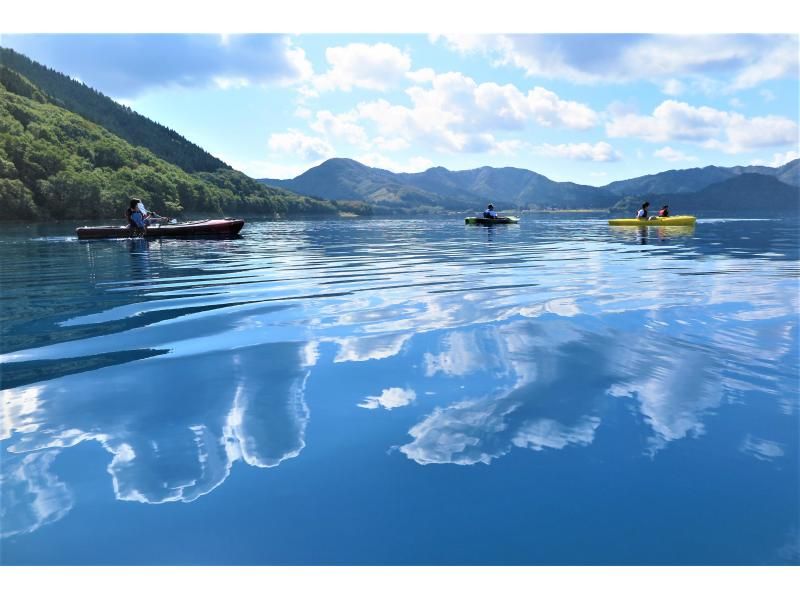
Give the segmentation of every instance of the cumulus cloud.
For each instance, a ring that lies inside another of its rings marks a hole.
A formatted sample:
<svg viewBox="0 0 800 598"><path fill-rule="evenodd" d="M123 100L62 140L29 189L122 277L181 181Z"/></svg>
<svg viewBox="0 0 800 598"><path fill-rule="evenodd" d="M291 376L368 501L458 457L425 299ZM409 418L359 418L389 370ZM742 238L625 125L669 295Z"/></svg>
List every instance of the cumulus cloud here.
<svg viewBox="0 0 800 598"><path fill-rule="evenodd" d="M738 113L718 110L707 106L697 107L673 100L666 100L656 107L651 116L634 113L616 113L606 125L608 137L637 137L651 142L690 141L711 149L719 149L727 153L739 153L760 148L794 144L798 142L797 122L781 116L769 116L748 118Z"/></svg>
<svg viewBox="0 0 800 598"><path fill-rule="evenodd" d="M289 85L310 78L313 69L302 48L296 47L288 36L260 34L253 35L161 34L38 35L3 35L3 45L19 51L61 72L73 73L87 84L113 97L134 98L149 89L169 86L198 87L216 86L225 89L255 84Z"/></svg>
<svg viewBox="0 0 800 598"><path fill-rule="evenodd" d="M395 387L383 389L381 394L377 396L369 396L361 403L357 406L368 409L375 409L379 407L389 410L408 405L416 399L416 394L414 390Z"/></svg>
<svg viewBox="0 0 800 598"><path fill-rule="evenodd" d="M304 160L318 160L334 155L334 150L328 141L322 138L309 136L297 130L291 129L287 132L283 133L275 133L270 136L268 143L270 149L274 152L278 153L295 155Z"/></svg>
<svg viewBox="0 0 800 598"><path fill-rule="evenodd" d="M686 161L694 161L698 158L694 156L688 155L678 150L674 149L669 146L666 146L656 151L652 154L655 156L671 162Z"/></svg>
<svg viewBox="0 0 800 598"><path fill-rule="evenodd" d="M457 71L434 75L425 86L415 85L406 90L412 106L391 103L385 99L359 103L355 109L359 120L371 122L382 136L426 143L438 150L462 152L482 152L495 151L507 153L520 149L520 142L497 141L493 133L499 131L520 131L531 124L547 127L559 127L582 130L596 126L599 116L587 105L563 99L551 91L539 86L524 92L512 84L500 85L493 82L479 83Z"/></svg>
<svg viewBox="0 0 800 598"><path fill-rule="evenodd" d="M409 55L393 45L382 43L371 45L360 43L352 43L347 45L328 48L325 55L330 69L312 80L315 88L321 91L341 90L348 91L357 88L385 91L391 87L402 82L411 67L411 60Z"/></svg>
<svg viewBox="0 0 800 598"><path fill-rule="evenodd" d="M685 91L685 87L683 83L679 80L675 79L668 79L664 84L661 89L665 95L676 96L681 95Z"/></svg>
<svg viewBox="0 0 800 598"><path fill-rule="evenodd" d="M339 138L344 140L351 145L364 146L368 145L369 140L366 132L361 126L355 123L357 115L353 112L336 115L326 110L316 112L316 119L309 125L312 130L330 137Z"/></svg>
<svg viewBox="0 0 800 598"><path fill-rule="evenodd" d="M496 63L520 68L529 76L562 79L581 84L650 80L663 85L664 78L691 77L707 80L733 81L731 89L752 87L766 80L798 76L798 37L793 35L685 35L597 34L524 34L520 35L460 35L432 36L432 41L442 40L454 50L462 53L481 52L494 58Z"/></svg>
<svg viewBox="0 0 800 598"><path fill-rule="evenodd" d="M543 144L535 147L534 151L539 154L545 156L563 158L574 160L601 162L607 162L616 161L621 158L621 154L615 150L611 145L605 142L599 142L594 144L586 143L562 144L555 145L547 144Z"/></svg>
<svg viewBox="0 0 800 598"><path fill-rule="evenodd" d="M784 165L789 162L800 158L800 153L796 150L790 150L786 152L773 154L772 159L767 161L763 160L756 160L752 161L752 165L763 165L773 167L779 167Z"/></svg>
<svg viewBox="0 0 800 598"><path fill-rule="evenodd" d="M731 87L735 90L739 89L752 88L765 81L789 77L797 78L799 66L798 57L798 36L786 36L790 39L776 45L771 51L755 56L753 62L739 72Z"/></svg>

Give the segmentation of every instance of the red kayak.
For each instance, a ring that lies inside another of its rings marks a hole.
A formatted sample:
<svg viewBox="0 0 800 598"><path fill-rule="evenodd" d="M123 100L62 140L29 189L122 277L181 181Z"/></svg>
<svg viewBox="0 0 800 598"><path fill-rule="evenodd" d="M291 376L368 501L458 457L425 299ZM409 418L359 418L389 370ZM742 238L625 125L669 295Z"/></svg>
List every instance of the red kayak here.
<svg viewBox="0 0 800 598"><path fill-rule="evenodd" d="M141 237L152 238L168 237L173 238L213 236L232 236L238 234L244 225L244 219L217 219L213 220L203 220L174 224L167 224L153 225L147 228L143 236L127 226L108 226L78 227L76 232L79 239L101 239Z"/></svg>

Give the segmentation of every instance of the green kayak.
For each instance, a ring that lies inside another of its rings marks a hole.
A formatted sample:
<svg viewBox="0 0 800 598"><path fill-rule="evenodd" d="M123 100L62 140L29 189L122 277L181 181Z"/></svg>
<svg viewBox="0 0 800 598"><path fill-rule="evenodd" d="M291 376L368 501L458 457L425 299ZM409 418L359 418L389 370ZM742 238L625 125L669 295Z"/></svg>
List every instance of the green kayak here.
<svg viewBox="0 0 800 598"><path fill-rule="evenodd" d="M465 224L487 224L491 225L496 224L514 224L519 222L519 217L508 216L510 217L487 218L483 217L465 217Z"/></svg>

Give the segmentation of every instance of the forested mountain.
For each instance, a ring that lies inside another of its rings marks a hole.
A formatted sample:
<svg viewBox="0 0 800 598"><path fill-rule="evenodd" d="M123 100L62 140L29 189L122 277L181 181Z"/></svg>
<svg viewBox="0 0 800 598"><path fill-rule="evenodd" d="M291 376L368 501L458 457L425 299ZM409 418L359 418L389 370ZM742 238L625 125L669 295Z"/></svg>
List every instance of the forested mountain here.
<svg viewBox="0 0 800 598"><path fill-rule="evenodd" d="M82 116L136 146L145 147L164 160L178 166L187 172L212 171L229 166L174 131L139 114L84 84L36 62L10 49L0 47L0 65L24 77L50 98L52 103Z"/></svg>
<svg viewBox="0 0 800 598"><path fill-rule="evenodd" d="M792 210L791 199L800 204L798 184L800 175L800 160L795 160L777 168L763 166L709 167L670 171L615 182L600 188L566 182L556 182L527 169L486 167L461 171L451 171L442 167L434 167L420 173L396 173L366 166L354 160L336 158L328 160L293 179L284 180L260 179L264 183L309 195L331 199L359 199L374 207L376 213L387 211L402 212L481 209L486 202L491 201L501 210L522 209L630 209L648 199L654 204L665 198L675 201L680 197L685 199L685 205L713 209L754 210L763 205L768 210Z"/></svg>
<svg viewBox="0 0 800 598"><path fill-rule="evenodd" d="M663 205L669 205L671 214L691 214L701 212L723 212L736 214L749 213L787 213L800 211L800 188L781 182L776 176L745 172L691 193L675 193L648 195L645 199L651 203L651 210L657 210ZM646 197L628 197L614 206L613 211L634 213Z"/></svg>
<svg viewBox="0 0 800 598"><path fill-rule="evenodd" d="M800 159L796 159L778 168L763 166L743 166L729 167L707 166L708 167L665 171L660 173L610 183L603 188L619 196L633 195L638 196L653 194L676 193L690 193L701 190L710 185L730 179L742 174L750 173L771 176L787 184L794 185L800 185Z"/></svg>
<svg viewBox="0 0 800 598"><path fill-rule="evenodd" d="M333 199L351 198L366 201L375 206L382 207L440 209L477 209L491 200L503 209L556 208L607 208L618 199L607 190L571 183L555 182L535 172L517 168L494 168L490 167L461 171L450 171L439 166L420 173L396 173L366 166L353 160L333 158L290 180L260 179L264 183L309 195Z"/></svg>
<svg viewBox="0 0 800 598"><path fill-rule="evenodd" d="M148 207L166 215L176 216L183 212L213 214L273 214L304 213L335 214L338 207L329 202L302 197L287 191L267 187L239 172L226 168L204 173L189 173L157 156L147 148L134 146L103 128L72 112L51 102L51 98L24 77L3 65L0 69L0 220L48 218L63 219L111 217L119 220L131 196L142 198Z"/></svg>

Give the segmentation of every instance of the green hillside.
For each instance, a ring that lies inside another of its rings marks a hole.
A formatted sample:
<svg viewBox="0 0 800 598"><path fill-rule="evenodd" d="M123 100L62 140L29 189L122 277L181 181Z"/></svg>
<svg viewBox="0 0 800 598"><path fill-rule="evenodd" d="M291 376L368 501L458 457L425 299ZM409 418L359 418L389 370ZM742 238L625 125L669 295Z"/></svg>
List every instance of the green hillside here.
<svg viewBox="0 0 800 598"><path fill-rule="evenodd" d="M198 214L261 214L268 215L294 213L334 214L338 208L330 202L303 197L284 190L267 187L239 172L226 168L212 172L191 174L157 156L147 148L134 146L100 126L52 102L51 98L24 77L4 65L0 69L0 220L120 218L131 195L143 199L148 207L166 215L176 216L183 212Z"/></svg>
<svg viewBox="0 0 800 598"><path fill-rule="evenodd" d="M188 172L212 171L229 166L203 149L172 130L153 121L116 102L110 98L80 82L36 62L10 49L0 47L0 65L20 75L32 83L55 104L77 114L115 134L133 145L147 148L154 154Z"/></svg>

